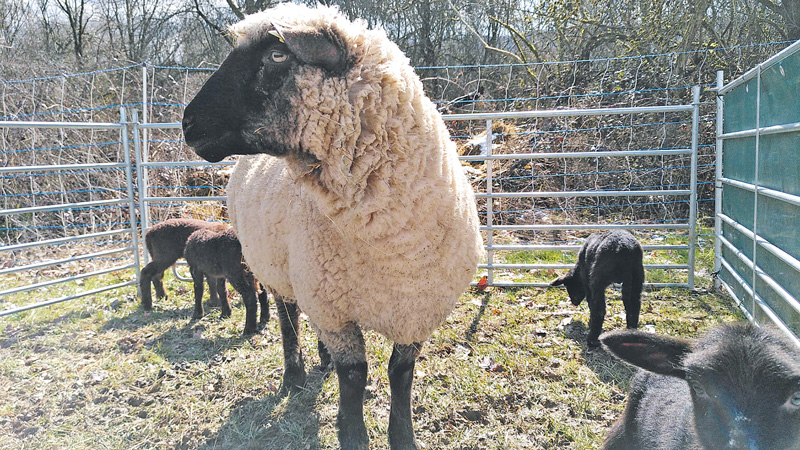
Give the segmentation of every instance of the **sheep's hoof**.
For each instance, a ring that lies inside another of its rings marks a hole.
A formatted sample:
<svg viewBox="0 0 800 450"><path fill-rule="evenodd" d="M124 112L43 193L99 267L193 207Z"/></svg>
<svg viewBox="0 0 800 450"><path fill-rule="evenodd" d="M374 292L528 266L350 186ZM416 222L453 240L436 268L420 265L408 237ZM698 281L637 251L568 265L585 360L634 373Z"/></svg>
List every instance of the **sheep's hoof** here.
<svg viewBox="0 0 800 450"><path fill-rule="evenodd" d="M195 312L192 316L192 321L199 320L203 318L203 313L201 312Z"/></svg>
<svg viewBox="0 0 800 450"><path fill-rule="evenodd" d="M323 364L321 363L314 366L312 370L325 374L331 373L333 370L334 366L332 362L327 363L329 364Z"/></svg>
<svg viewBox="0 0 800 450"><path fill-rule="evenodd" d="M589 348L590 349L596 349L600 347L600 341L598 340L589 340L588 342L587 340L587 344Z"/></svg>
<svg viewBox="0 0 800 450"><path fill-rule="evenodd" d="M306 374L303 372L290 372L288 371L284 373L283 380L279 392L280 395L287 395L291 393L297 393L302 391L304 387L306 379Z"/></svg>
<svg viewBox="0 0 800 450"><path fill-rule="evenodd" d="M259 328L257 327L246 326L243 333L244 336L247 336L255 334L259 331Z"/></svg>

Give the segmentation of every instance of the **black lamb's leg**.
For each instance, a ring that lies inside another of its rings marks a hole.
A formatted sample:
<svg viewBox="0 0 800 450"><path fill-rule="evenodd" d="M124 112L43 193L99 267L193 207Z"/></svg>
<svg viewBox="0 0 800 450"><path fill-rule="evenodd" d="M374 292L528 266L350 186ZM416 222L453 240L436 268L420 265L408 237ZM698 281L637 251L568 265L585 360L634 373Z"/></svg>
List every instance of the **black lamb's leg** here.
<svg viewBox="0 0 800 450"><path fill-rule="evenodd" d="M394 450L416 450L420 448L415 439L412 420L411 402L412 386L416 359L420 352L421 344L403 345L395 344L389 363L388 372L391 391L391 402L388 433L390 448Z"/></svg>
<svg viewBox="0 0 800 450"><path fill-rule="evenodd" d="M161 299L165 297L165 293L162 280L164 270L170 266L160 261L151 261L143 268L140 274L140 286L141 304L144 310L149 311L153 309L151 285L155 288L157 298Z"/></svg>
<svg viewBox="0 0 800 450"><path fill-rule="evenodd" d="M163 285L163 279L164 271L162 270L153 275L152 282L155 289L157 299L162 299L166 297L166 294Z"/></svg>
<svg viewBox="0 0 800 450"><path fill-rule="evenodd" d="M590 323L587 341L588 347L593 348L599 347L600 343L598 338L602 331L602 327L606 312L605 287L597 285L592 285L587 293L587 298L590 309Z"/></svg>
<svg viewBox="0 0 800 450"><path fill-rule="evenodd" d="M627 328L638 328L641 305L641 296L644 279L644 274L634 273L631 279L624 283L622 287L622 298L626 313L626 324Z"/></svg>
<svg viewBox="0 0 800 450"><path fill-rule="evenodd" d="M320 366L317 368L321 371L327 371L331 363L331 356L327 348L321 340L318 340L318 352L320 359Z"/></svg>
<svg viewBox="0 0 800 450"><path fill-rule="evenodd" d="M198 269L190 267L190 272L193 280L194 288L195 305L194 308L193 319L198 319L202 318L204 313L202 301L204 282L204 273ZM210 291L214 289L214 287L210 282L209 287Z"/></svg>
<svg viewBox="0 0 800 450"><path fill-rule="evenodd" d="M369 450L369 441L363 416L363 399L367 378L367 366L363 334L357 325L352 324L335 333L320 333L320 338L324 340L331 352L339 382L340 395L339 410L337 415L338 437L340 448L344 450ZM332 342L336 347L331 347Z"/></svg>
<svg viewBox="0 0 800 450"><path fill-rule="evenodd" d="M286 393L302 389L306 380L302 351L299 345L299 313L296 304L283 301L282 297L273 292L280 325L284 352L284 365L285 369L281 389L281 393Z"/></svg>
<svg viewBox="0 0 800 450"><path fill-rule="evenodd" d="M259 290L258 293L258 301L260 305L261 310L259 323L262 325L266 324L269 321L270 315L268 300L268 294L266 288L259 283L255 283Z"/></svg>
<svg viewBox="0 0 800 450"><path fill-rule="evenodd" d="M257 297L252 278L249 279L242 270L235 273L228 273L228 280L232 285L241 295L246 311L246 317L244 331L244 335L252 334L257 331ZM230 307L226 297L222 307L227 304L230 315Z"/></svg>
<svg viewBox="0 0 800 450"><path fill-rule="evenodd" d="M221 316L226 318L231 316L231 309L230 304L227 293L226 285L226 281L225 277L220 277L216 279L217 300L221 308Z"/></svg>

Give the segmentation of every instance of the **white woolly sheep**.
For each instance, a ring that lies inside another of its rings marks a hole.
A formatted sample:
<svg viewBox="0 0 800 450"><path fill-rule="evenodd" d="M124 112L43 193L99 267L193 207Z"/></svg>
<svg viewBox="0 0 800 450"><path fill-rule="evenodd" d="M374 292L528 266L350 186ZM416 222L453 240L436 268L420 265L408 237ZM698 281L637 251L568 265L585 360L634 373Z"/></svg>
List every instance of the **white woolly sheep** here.
<svg viewBox="0 0 800 450"><path fill-rule="evenodd" d="M203 229L218 230L225 230L230 226L220 222L209 222L195 219L181 218L175 218L166 220L151 227L145 235L145 245L151 258L150 262L142 269L140 276L140 291L142 307L146 310L152 310L151 282L155 289L157 298L161 299L166 296L162 280L164 271L173 265L179 259L183 257L186 241L193 232Z"/></svg>
<svg viewBox="0 0 800 450"><path fill-rule="evenodd" d="M608 433L604 447L608 450L652 449L659 450L707 449L792 450L800 448L800 349L784 335L774 330L743 323L717 326L694 344L685 340L626 330L609 333L599 337L604 346L621 359L641 368L632 382L628 403L622 416Z"/></svg>
<svg viewBox="0 0 800 450"><path fill-rule="evenodd" d="M187 143L204 159L215 162L233 154L260 154L239 159L228 186L229 213L246 258L257 278L277 292L276 308L301 308L333 358L340 388L338 423L341 448L366 449L369 443L363 417L363 395L368 374L362 329L373 329L395 342L389 365L391 400L388 434L391 448L418 448L413 432L410 401L414 367L421 345L451 312L460 293L469 285L483 251L474 197L443 121L406 58L382 30L369 30L363 21L350 22L334 8L313 8L287 3L248 17L231 28L239 43L186 108L182 126ZM304 384L305 374L299 349L285 349L284 387L291 389ZM287 326L283 345L297 327Z"/></svg>
<svg viewBox="0 0 800 450"><path fill-rule="evenodd" d="M645 274L643 264L643 249L630 232L623 230L613 230L605 232L591 234L580 248L577 264L566 274L552 281L551 286L565 285L572 304L578 306L586 298L590 311L589 330L586 343L590 347L599 347L598 337L601 333L606 311L605 289L612 283L622 283L622 299L626 313L626 328L638 328L641 305L641 295Z"/></svg>
<svg viewBox="0 0 800 450"><path fill-rule="evenodd" d="M184 253L184 257L189 266L194 284L195 305L193 318L200 319L203 315L202 300L204 277L208 279L211 302L218 301L221 306L223 317L230 317L231 311L225 286L226 278L240 294L246 310L244 334L251 334L257 331L257 311L256 298L261 307L261 326L269 320L268 298L266 290L260 287L242 257L241 245L232 228L223 231L202 229L191 234L186 242Z"/></svg>

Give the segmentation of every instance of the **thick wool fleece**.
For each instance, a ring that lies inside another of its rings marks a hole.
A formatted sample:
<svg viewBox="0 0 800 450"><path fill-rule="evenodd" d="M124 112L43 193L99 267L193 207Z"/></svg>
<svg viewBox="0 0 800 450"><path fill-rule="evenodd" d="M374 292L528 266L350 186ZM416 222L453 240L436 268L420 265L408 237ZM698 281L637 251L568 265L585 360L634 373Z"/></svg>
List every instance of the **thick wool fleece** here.
<svg viewBox="0 0 800 450"><path fill-rule="evenodd" d="M362 22L351 23L333 9L283 4L273 9L250 16L233 28L241 46L263 37L276 23L284 27L333 30L348 57L349 69L341 76L328 74L318 67L302 66L293 79L299 94L287 107L293 131L283 136L287 147L298 150L283 160L265 155L241 157L228 185L230 217L243 246L243 253L258 279L285 297L294 298L317 330L335 333L354 324L378 331L400 345L424 341L452 310L459 294L468 286L483 250L473 192L457 159L455 147L438 112L423 92L422 85L403 54L381 31L367 30Z"/></svg>

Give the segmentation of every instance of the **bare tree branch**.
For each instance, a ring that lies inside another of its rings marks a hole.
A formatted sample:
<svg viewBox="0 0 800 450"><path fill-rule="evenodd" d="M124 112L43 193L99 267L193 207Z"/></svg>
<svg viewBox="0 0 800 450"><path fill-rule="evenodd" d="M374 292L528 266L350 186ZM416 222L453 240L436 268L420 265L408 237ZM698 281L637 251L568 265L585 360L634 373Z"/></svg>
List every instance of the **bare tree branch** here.
<svg viewBox="0 0 800 450"><path fill-rule="evenodd" d="M202 11L199 4L199 0L193 0L195 11L200 18L211 28L224 38L228 44L232 47L235 43L233 37L227 30L221 27L212 21Z"/></svg>
<svg viewBox="0 0 800 450"><path fill-rule="evenodd" d="M520 56L508 51L489 45L477 31L468 23L464 20L462 15L460 11L454 6L451 0L447 0L450 7L457 15L460 21L465 25L468 30L472 33L480 40L482 44L485 49L499 53L513 58L519 62L524 62Z"/></svg>

